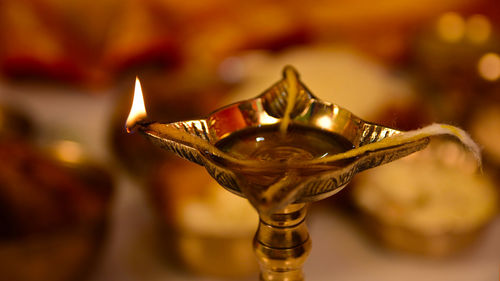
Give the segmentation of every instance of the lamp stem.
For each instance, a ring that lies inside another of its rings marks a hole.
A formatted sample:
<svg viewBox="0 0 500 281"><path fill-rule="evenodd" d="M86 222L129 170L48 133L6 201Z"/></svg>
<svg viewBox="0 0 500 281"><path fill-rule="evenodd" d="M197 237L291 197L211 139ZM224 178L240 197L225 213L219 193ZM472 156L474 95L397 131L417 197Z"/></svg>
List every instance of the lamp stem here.
<svg viewBox="0 0 500 281"><path fill-rule="evenodd" d="M254 239L254 248L261 270L260 279L263 281L304 281L302 267L310 252L311 248L311 242L305 221L307 210L307 205L303 203L301 204L292 204L280 211L272 214L261 214L259 226Z"/></svg>

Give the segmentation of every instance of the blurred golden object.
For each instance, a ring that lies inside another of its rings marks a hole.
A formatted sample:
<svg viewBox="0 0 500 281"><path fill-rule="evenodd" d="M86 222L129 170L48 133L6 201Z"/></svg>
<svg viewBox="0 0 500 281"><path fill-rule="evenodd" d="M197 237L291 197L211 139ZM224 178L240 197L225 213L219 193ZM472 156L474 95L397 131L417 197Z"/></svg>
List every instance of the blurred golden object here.
<svg viewBox="0 0 500 281"><path fill-rule="evenodd" d="M454 43L460 41L463 37L465 33L465 21L462 16L457 13L450 12L442 15L438 20L437 27L437 31L441 39L448 42Z"/></svg>
<svg viewBox="0 0 500 281"><path fill-rule="evenodd" d="M478 64L478 69L480 76L486 80L490 81L494 81L500 78L500 56L496 53L489 53L485 54L479 59Z"/></svg>
<svg viewBox="0 0 500 281"><path fill-rule="evenodd" d="M256 273L258 269L251 246L253 235L258 222L258 216L248 202L241 198L237 198L220 188L214 180L204 172L203 168L187 162L174 159L162 164L155 173L150 190L150 196L159 219L163 235L162 243L166 246L164 256L168 257L173 264L180 264L184 270L202 275L237 278Z"/></svg>
<svg viewBox="0 0 500 281"><path fill-rule="evenodd" d="M185 69L196 74L213 75L216 67L221 61L242 51L251 49L282 50L288 47L316 42L350 41L367 52L392 60L403 59L416 26L428 18L449 10L462 10L471 4L471 0L444 0L439 2L427 0L419 2L388 0L370 3L365 0L347 1L313 1L307 2L292 0L273 2L260 0L248 2L240 2L221 0L179 2L170 0L103 0L93 4L80 0L65 1L59 0L3 0L0 12L0 36L4 43L0 48L0 68L5 76L16 79L23 78L50 79L90 87L109 85L123 74L137 69L160 68L166 71ZM471 40L483 40L485 32L472 32ZM473 21L473 25L484 31L485 24L480 19Z"/></svg>
<svg viewBox="0 0 500 281"><path fill-rule="evenodd" d="M63 162L72 164L77 165L82 163L84 158L83 152L81 146L77 143L73 141L66 140L62 140L55 143L52 148L53 154L58 160Z"/></svg>
<svg viewBox="0 0 500 281"><path fill-rule="evenodd" d="M491 103L491 104L480 107L472 118L470 125L472 134L483 147L486 160L492 162L496 168L500 167L500 127L500 104ZM500 176L500 172L499 170L493 172Z"/></svg>
<svg viewBox="0 0 500 281"><path fill-rule="evenodd" d="M479 44L486 42L490 38L492 29L491 24L488 18L484 15L476 14L478 15L473 15L468 18L467 22L466 31L466 35L469 40L474 43Z"/></svg>
<svg viewBox="0 0 500 281"><path fill-rule="evenodd" d="M471 156L464 151L461 146L448 140L430 143L429 149L406 158L396 164L390 164L380 168L375 172L367 172L358 177L353 190L353 198L365 218L364 222L382 242L391 247L401 250L434 256L446 256L461 250L472 243L480 232L498 212L498 194L489 177L475 173L477 168Z"/></svg>

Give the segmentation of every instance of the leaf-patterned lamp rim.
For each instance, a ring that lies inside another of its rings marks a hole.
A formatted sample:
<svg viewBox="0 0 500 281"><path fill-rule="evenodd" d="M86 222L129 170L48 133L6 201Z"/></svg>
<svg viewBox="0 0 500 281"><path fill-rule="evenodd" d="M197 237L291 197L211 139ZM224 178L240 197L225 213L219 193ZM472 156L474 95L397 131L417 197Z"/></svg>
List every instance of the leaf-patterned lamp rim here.
<svg viewBox="0 0 500 281"><path fill-rule="evenodd" d="M165 124L161 123L149 123L142 126L141 131L153 141L164 148L186 159L206 167L207 171L226 189L243 196L240 186L240 174L262 173L281 164L256 162L256 160L238 159L218 149L214 144L234 133L246 129L278 124L282 121L287 104L288 92L287 75L294 75L298 85L298 91L296 101L290 113L291 123L341 135L353 144L354 148L344 157L337 155L337 157L287 163L282 169L306 169L313 170L321 165L320 171L313 177L302 178L295 184L299 193L294 195L296 202L306 202L322 199L335 193L348 183L356 173L397 159L424 148L428 142L428 138L423 138L416 141L398 143L394 145L388 144L356 153L352 153L379 142L387 138L401 133L401 131L364 121L347 110L335 104L323 101L315 97L299 79L296 71L288 66L283 70L283 78L261 94L255 98L231 104L215 111L206 118ZM325 169L326 165L332 169Z"/></svg>

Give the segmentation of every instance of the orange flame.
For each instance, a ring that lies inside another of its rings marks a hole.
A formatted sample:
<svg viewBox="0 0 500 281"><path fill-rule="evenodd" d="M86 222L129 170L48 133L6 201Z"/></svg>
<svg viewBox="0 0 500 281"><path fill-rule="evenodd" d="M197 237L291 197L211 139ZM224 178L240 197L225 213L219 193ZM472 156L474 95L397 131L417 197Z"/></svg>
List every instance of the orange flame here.
<svg viewBox="0 0 500 281"><path fill-rule="evenodd" d="M126 122L127 131L131 132L130 131L130 130L138 121L147 117L141 85L139 80L136 76L134 95L132 106Z"/></svg>

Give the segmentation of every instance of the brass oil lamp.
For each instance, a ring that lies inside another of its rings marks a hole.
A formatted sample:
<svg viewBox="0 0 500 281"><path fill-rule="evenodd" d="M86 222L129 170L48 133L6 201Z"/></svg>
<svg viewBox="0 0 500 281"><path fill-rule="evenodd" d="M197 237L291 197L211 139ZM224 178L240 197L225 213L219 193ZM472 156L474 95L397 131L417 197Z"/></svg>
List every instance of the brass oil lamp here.
<svg viewBox="0 0 500 281"><path fill-rule="evenodd" d="M147 121L139 83L136 80L136 90L131 112L127 121L127 130L140 132L154 143L188 160L203 166L220 185L231 192L248 199L259 213L260 221L253 245L261 269L260 280L304 280L302 267L311 249L311 241L305 222L308 204L331 196L347 185L356 173L393 161L425 148L431 135L448 134L456 136L478 155L473 143L463 131L454 127L436 124L417 131L405 132L364 121L338 105L318 100L302 83L294 67L286 66L283 72L283 78L256 98L229 105L217 110L204 119L166 123Z"/></svg>

